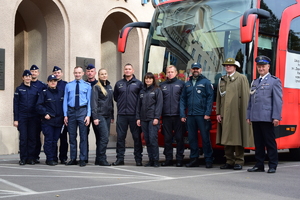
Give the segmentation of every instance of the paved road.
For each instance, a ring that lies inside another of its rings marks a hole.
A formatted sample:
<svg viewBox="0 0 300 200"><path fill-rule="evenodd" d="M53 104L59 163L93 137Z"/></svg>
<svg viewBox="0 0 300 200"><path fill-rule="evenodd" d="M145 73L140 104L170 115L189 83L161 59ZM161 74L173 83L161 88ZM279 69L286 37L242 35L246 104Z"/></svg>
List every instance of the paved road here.
<svg viewBox="0 0 300 200"><path fill-rule="evenodd" d="M139 199L153 199L157 200L166 199L183 199L187 200L198 199L210 199L214 200L223 199L241 199L245 200L262 199L278 200L285 199L300 199L300 161L288 161L287 157L287 153L280 153L280 163L276 174L269 174L265 172L257 173L250 173L245 170L252 167L254 163L254 159L253 155L246 155L246 164L243 170L238 171L230 170L220 170L219 166L224 163L222 159L217 159L212 169L207 169L202 165L196 168L161 167L157 168L136 167L133 157L133 149L128 148L126 152L125 166L107 167L95 166L92 162L95 156L93 151L90 152L90 162L86 167L58 165L56 166L48 166L44 164L45 157L42 153L41 164L20 166L18 164L18 155L10 155L0 156L0 199L15 199L19 200L23 199L38 200L58 199L62 200L69 199L77 200L90 199L128 199L132 200ZM108 149L108 161L111 162L115 161L115 149ZM161 161L165 160L164 159L161 148L160 150ZM190 155L187 150L184 155ZM200 162L204 164L203 157ZM146 162L146 157L144 154L144 161Z"/></svg>

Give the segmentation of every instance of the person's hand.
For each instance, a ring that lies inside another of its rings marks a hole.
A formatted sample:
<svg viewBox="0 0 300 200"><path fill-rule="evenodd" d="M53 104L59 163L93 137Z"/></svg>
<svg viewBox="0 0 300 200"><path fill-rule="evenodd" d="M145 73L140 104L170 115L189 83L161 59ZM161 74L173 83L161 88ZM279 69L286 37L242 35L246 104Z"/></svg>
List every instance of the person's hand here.
<svg viewBox="0 0 300 200"><path fill-rule="evenodd" d="M222 120L221 115L217 115L217 122L220 123L221 123Z"/></svg>
<svg viewBox="0 0 300 200"><path fill-rule="evenodd" d="M18 121L14 121L13 124L13 126L18 127Z"/></svg>
<svg viewBox="0 0 300 200"><path fill-rule="evenodd" d="M247 122L250 126L251 124L251 123L250 119L246 119Z"/></svg>
<svg viewBox="0 0 300 200"><path fill-rule="evenodd" d="M111 123L114 123L114 119L111 119Z"/></svg>
<svg viewBox="0 0 300 200"><path fill-rule="evenodd" d="M93 121L96 126L99 125L100 120L98 119L96 119Z"/></svg>
<svg viewBox="0 0 300 200"><path fill-rule="evenodd" d="M141 126L140 121L141 120L137 120L136 124L137 122L137 126Z"/></svg>
<svg viewBox="0 0 300 200"><path fill-rule="evenodd" d="M85 124L85 126L88 126L90 123L90 117L88 116L86 116L84 120Z"/></svg>
<svg viewBox="0 0 300 200"><path fill-rule="evenodd" d="M64 123L67 127L68 125L68 117L66 115L64 118Z"/></svg>
<svg viewBox="0 0 300 200"><path fill-rule="evenodd" d="M275 119L274 118L273 123L275 127L279 125L279 120Z"/></svg>
<svg viewBox="0 0 300 200"><path fill-rule="evenodd" d="M181 121L185 123L186 122L186 118L181 118Z"/></svg>
<svg viewBox="0 0 300 200"><path fill-rule="evenodd" d="M205 120L209 120L210 118L210 116L206 115L204 117Z"/></svg>
<svg viewBox="0 0 300 200"><path fill-rule="evenodd" d="M45 117L45 119L50 120L48 119L52 119L51 118L49 114L46 114Z"/></svg>
<svg viewBox="0 0 300 200"><path fill-rule="evenodd" d="M153 125L157 125L158 123L158 119L154 119L153 121Z"/></svg>

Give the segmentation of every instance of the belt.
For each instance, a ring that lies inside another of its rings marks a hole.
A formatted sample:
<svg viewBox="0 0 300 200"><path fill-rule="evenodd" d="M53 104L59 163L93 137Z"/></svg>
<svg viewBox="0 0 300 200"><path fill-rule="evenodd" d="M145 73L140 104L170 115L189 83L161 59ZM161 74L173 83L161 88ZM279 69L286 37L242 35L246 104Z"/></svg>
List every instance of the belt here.
<svg viewBox="0 0 300 200"><path fill-rule="evenodd" d="M85 104L84 106L80 106L79 108L86 108L87 106ZM74 109L75 110L77 108L69 106L68 106L70 109Z"/></svg>

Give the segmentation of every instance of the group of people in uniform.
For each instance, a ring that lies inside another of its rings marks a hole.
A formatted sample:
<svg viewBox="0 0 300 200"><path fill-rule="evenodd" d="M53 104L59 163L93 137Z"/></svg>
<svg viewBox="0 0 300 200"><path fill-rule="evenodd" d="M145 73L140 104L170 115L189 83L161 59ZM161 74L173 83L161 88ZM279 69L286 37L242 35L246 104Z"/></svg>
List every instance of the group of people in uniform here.
<svg viewBox="0 0 300 200"><path fill-rule="evenodd" d="M96 152L95 165L110 166L107 160L106 151L110 130L110 124L114 122L114 100L117 105L117 113L116 128L117 132L116 161L111 164L115 166L125 164L125 140L129 126L134 143L134 158L137 166L143 166L142 131L147 146L148 160L144 167L175 166L182 167L184 155L184 134L187 128L190 151L190 161L185 167L199 167L198 129L200 131L206 168L213 168L213 151L210 138L211 120L211 115L214 93L211 83L202 73L202 67L200 63L192 63L191 68L191 75L186 83L177 78L177 68L173 65L167 66L166 71L167 80L158 85L153 73L149 72L145 74L142 81L136 79L132 65L128 62L124 67L124 74L123 79L119 80L112 90L106 69L99 69L98 74L98 81L95 77L96 73L95 65L89 64L86 69L87 81L82 80L84 73L83 68L79 66L75 67L73 72L75 79L68 83L62 80L62 70L56 65L53 69L53 74L48 77L47 84L41 83L37 85L38 67L34 65L23 73L23 82L16 90L14 98L14 124L20 132L20 165L38 163L41 146L40 133L42 129L44 136L44 151L46 155L46 165L58 165L58 158L62 164L85 166L88 161L88 137L90 124L92 124L96 139ZM227 169L242 170L244 163L244 147L255 147L256 164L249 172L264 172L265 147L269 158L269 173L275 173L278 163L277 147L275 139L274 126L278 126L281 119L282 99L282 88L280 80L269 73L271 59L265 56L258 56L255 60L260 77L252 82L250 88L246 76L236 71L241 65L233 58L227 58L223 64L226 74L219 79L216 100L216 118L218 123L216 144L224 146L226 161L219 169ZM158 130L161 124L164 137L164 149L165 161L159 164ZM80 154L77 161L77 128L79 128L80 143L79 141ZM176 142L176 163L173 158L173 138ZM70 159L67 160L68 143L66 137L69 132ZM59 157L57 150L57 143L60 138Z"/></svg>

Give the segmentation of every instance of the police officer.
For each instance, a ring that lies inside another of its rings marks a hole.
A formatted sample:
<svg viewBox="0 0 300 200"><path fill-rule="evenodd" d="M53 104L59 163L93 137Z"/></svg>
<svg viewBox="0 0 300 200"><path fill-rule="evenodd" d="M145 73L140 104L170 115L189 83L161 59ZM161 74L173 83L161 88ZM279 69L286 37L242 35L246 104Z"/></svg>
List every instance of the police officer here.
<svg viewBox="0 0 300 200"><path fill-rule="evenodd" d="M81 66L76 66L73 73L76 80L69 82L66 86L64 96L63 108L64 114L64 122L66 126L68 126L69 135L70 151L70 161L65 164L68 165L77 165L77 127L79 127L80 139L80 154L79 159L80 157L79 163L80 167L86 166L87 154L87 127L90 123L91 109L90 105L91 93L91 89L90 84L82 80L82 76L85 74Z"/></svg>
<svg viewBox="0 0 300 200"><path fill-rule="evenodd" d="M190 148L190 163L186 164L186 167L199 167L199 162L198 129L200 129L202 140L203 151L205 156L206 168L212 168L213 158L212 156L213 152L210 139L210 133L209 131L211 126L210 117L211 112L212 108L213 98L213 91L212 86L210 82L206 77L202 75L202 68L200 63L195 63L191 65L191 69L192 75L189 81L185 83L185 85L181 95L180 104L180 113L181 121L187 123L188 136ZM186 116L186 109L188 110L187 117Z"/></svg>
<svg viewBox="0 0 300 200"><path fill-rule="evenodd" d="M269 161L268 163L269 167L268 173L275 173L278 163L278 159L277 146L275 138L274 127L278 126L281 119L282 103L282 88L281 81L277 77L273 76L269 73L271 59L266 56L259 56L254 60L257 64L257 69L260 77L252 82L251 86L250 97L247 112L247 122L252 125L253 129L255 146L255 153L256 163L254 167L246 171L251 172L264 172L265 148L266 148Z"/></svg>
<svg viewBox="0 0 300 200"><path fill-rule="evenodd" d="M184 148L183 132L183 128L181 120L179 114L180 96L182 91L184 87L184 82L178 79L177 78L177 68L173 65L169 65L166 69L167 80L161 83L160 86L163 96L163 106L162 115L164 142L164 152L166 159L160 166L173 166L173 147L172 145L173 141L173 137L175 137L176 145L176 166L181 168L182 164Z"/></svg>
<svg viewBox="0 0 300 200"><path fill-rule="evenodd" d="M14 94L14 101L13 99L14 105L13 109L14 117L14 125L18 130L20 132L19 141L20 159L19 164L22 165L29 164L34 165L36 157L35 151L36 145L36 134L39 129L39 124L35 123L39 121L39 117L35 110L36 103L38 99L39 92L37 87L31 84L32 76L31 72L29 70L25 70L22 77L23 81L20 86L17 87Z"/></svg>
<svg viewBox="0 0 300 200"><path fill-rule="evenodd" d="M98 80L95 78L96 74L96 69L94 65L92 64L88 64L88 66L86 68L86 74L87 78L86 82L90 83L91 87L91 88L98 83ZM96 158L99 158L98 151L99 153L99 148L97 144L97 141L99 141L99 132L97 126L93 123L94 119L92 114L90 121L90 125L88 127L88 135L89 137L90 127L91 123L94 131L96 142L96 152L95 165L99 165L99 160ZM88 136L87 138L87 143L88 153L89 151L89 147ZM89 160L86 160L86 164L88 161Z"/></svg>
<svg viewBox="0 0 300 200"><path fill-rule="evenodd" d="M61 131L63 124L63 103L64 91L58 90L57 85L57 80L56 76L52 74L47 79L48 84L48 88L44 90L40 93L39 98L37 104L37 111L42 117L42 129L44 136L44 151L46 155L46 164L52 166L57 164L57 160L56 162L57 156L56 152L57 150L57 143L60 136Z"/></svg>
<svg viewBox="0 0 300 200"><path fill-rule="evenodd" d="M116 121L117 127L117 149L116 147L117 155L117 160L111 165L124 165L125 143L125 139L127 134L128 126L129 125L132 135L134 142L134 156L137 166L142 166L142 152L141 129L137 126L136 121L136 107L139 93L142 88L142 82L135 78L133 66L128 62L124 67L124 78L120 80L115 84L114 91L114 99L117 103L117 123Z"/></svg>
<svg viewBox="0 0 300 200"><path fill-rule="evenodd" d="M43 90L47 88L47 85L43 82L37 79L40 73L39 74L39 69L36 65L32 65L30 69L30 71L32 75L32 82L31 84L37 87L39 91L39 93L43 91ZM39 156L41 149L41 122L40 120L35 122L39 127L36 134L36 141L35 158L35 163L40 163L39 158L40 158Z"/></svg>
<svg viewBox="0 0 300 200"><path fill-rule="evenodd" d="M59 152L59 156L57 152L57 147L55 155L57 154L61 163L62 164L66 164L68 157L67 158L68 148L68 144L67 133L68 131L67 126L63 126L59 139L60 141ZM63 91L64 94L65 87L67 83L66 81L62 80L63 74L62 70L60 67L56 66L54 66L52 71L53 75L55 75L58 80L57 81L57 89ZM58 158L56 158L56 161L58 161Z"/></svg>

